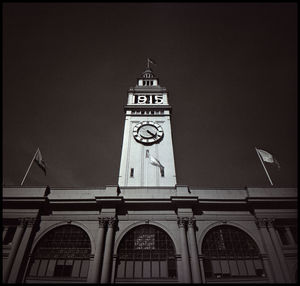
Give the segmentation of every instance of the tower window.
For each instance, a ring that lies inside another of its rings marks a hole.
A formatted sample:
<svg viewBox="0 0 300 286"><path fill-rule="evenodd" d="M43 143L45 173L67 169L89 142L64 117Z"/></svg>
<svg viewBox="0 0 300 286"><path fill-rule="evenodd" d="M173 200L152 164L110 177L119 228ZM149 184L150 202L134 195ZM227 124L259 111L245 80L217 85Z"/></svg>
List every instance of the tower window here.
<svg viewBox="0 0 300 286"><path fill-rule="evenodd" d="M134 177L134 168L131 168L130 171L130 177Z"/></svg>
<svg viewBox="0 0 300 286"><path fill-rule="evenodd" d="M164 168L162 168L160 169L161 177L163 177L165 176Z"/></svg>

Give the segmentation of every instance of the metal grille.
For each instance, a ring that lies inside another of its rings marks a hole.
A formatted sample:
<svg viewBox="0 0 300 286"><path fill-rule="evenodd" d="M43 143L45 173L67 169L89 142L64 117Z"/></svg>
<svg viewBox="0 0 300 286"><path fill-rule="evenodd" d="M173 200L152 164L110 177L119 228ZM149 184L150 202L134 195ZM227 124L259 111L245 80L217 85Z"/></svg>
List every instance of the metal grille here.
<svg viewBox="0 0 300 286"><path fill-rule="evenodd" d="M61 258L70 259L89 259L91 249L90 242L88 235L78 227L67 225L68 226L59 227L55 229L50 232L40 241L36 250L33 256L40 259L46 258L57 259Z"/></svg>
<svg viewBox="0 0 300 286"><path fill-rule="evenodd" d="M117 278L138 278L142 279L161 278L176 278L177 274L175 256L175 249L172 241L166 233L157 227L149 225L145 225L136 228L129 232L122 240L118 249L118 262Z"/></svg>
<svg viewBox="0 0 300 286"><path fill-rule="evenodd" d="M245 233L237 228L230 226L221 226L213 229L207 234L202 245L202 249L204 256L204 264L206 276L220 278L238 276L259 276L264 277L265 275L259 250L255 242Z"/></svg>
<svg viewBox="0 0 300 286"><path fill-rule="evenodd" d="M83 230L78 227L70 225L66 225L54 229L44 236L37 245L31 259L28 275L31 278L36 277L39 279L50 279L55 277L66 278L73 280L77 279L81 280L87 277L87 272L89 265L91 246L89 238L87 234Z"/></svg>

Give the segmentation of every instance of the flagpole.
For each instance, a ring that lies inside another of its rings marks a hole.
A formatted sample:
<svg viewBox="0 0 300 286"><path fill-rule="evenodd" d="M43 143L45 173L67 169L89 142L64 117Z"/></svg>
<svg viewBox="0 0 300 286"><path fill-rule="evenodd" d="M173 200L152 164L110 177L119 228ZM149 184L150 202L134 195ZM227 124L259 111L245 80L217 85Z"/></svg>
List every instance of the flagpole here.
<svg viewBox="0 0 300 286"><path fill-rule="evenodd" d="M255 148L256 152L259 158L266 173L271 185L273 186L273 183L270 177L264 164L258 152L256 146Z"/></svg>
<svg viewBox="0 0 300 286"><path fill-rule="evenodd" d="M39 149L40 148L38 148L34 155L32 160L27 170L23 179L21 183L21 187L22 186L30 169L33 163L35 158L36 158L37 153Z"/></svg>

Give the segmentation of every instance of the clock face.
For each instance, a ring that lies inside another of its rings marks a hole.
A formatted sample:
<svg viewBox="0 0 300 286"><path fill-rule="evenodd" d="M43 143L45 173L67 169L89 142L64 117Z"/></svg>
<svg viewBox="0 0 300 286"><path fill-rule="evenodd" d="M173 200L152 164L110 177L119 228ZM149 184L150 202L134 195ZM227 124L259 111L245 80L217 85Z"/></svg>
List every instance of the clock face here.
<svg viewBox="0 0 300 286"><path fill-rule="evenodd" d="M154 121L145 121L138 123L133 129L133 135L136 140L141 143L148 145L153 144L158 142L162 139L163 135L163 131L162 127L158 124L153 122Z"/></svg>

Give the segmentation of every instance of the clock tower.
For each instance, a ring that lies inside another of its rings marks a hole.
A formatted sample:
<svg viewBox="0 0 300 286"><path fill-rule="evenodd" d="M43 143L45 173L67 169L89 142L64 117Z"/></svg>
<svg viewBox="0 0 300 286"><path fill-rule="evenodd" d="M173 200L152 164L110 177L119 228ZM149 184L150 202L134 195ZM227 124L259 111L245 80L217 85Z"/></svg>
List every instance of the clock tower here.
<svg viewBox="0 0 300 286"><path fill-rule="evenodd" d="M146 69L137 80L137 86L129 88L127 105L125 107L125 123L122 150L118 183L120 187L156 187L163 186L174 187L176 184L176 177L173 148L170 119L171 113L171 107L168 102L168 93L166 88L160 86L158 77L155 76L149 65L150 60L148 60L148 64Z"/></svg>

